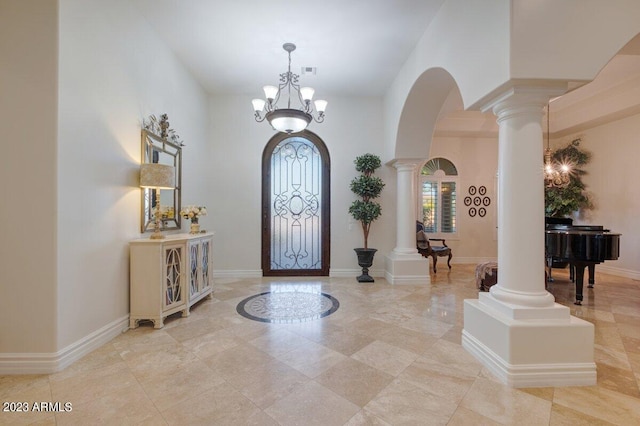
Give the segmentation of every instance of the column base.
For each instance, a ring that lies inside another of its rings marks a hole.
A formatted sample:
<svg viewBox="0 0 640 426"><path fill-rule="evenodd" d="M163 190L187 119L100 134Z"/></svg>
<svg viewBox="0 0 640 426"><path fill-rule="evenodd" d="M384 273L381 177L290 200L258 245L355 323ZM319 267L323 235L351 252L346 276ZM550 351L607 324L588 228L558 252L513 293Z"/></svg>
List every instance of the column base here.
<svg viewBox="0 0 640 426"><path fill-rule="evenodd" d="M516 388L527 387L588 386L597 384L596 366L594 360L594 328L593 324L570 315L569 308L556 304L551 308L522 308L506 305L496 309L501 302L497 301L489 294L483 293L478 300L469 299L464 301L464 328L462 334L462 346L472 354L503 383Z"/></svg>
<svg viewBox="0 0 640 426"><path fill-rule="evenodd" d="M412 253L398 253L394 251L385 257L385 279L391 284L430 284L429 264L428 259L426 259L416 252Z"/></svg>

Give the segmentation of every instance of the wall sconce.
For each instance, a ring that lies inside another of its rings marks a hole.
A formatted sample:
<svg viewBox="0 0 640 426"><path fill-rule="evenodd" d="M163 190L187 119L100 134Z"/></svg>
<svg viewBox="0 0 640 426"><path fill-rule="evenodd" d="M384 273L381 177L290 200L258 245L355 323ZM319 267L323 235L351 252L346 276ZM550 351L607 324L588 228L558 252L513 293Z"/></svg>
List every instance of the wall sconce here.
<svg viewBox="0 0 640 426"><path fill-rule="evenodd" d="M175 189L175 169L173 166L155 163L146 163L141 165L140 174L140 188L150 188L155 189L155 211L154 216L155 222L154 233L149 237L152 239L161 239L165 237L161 232L160 189Z"/></svg>

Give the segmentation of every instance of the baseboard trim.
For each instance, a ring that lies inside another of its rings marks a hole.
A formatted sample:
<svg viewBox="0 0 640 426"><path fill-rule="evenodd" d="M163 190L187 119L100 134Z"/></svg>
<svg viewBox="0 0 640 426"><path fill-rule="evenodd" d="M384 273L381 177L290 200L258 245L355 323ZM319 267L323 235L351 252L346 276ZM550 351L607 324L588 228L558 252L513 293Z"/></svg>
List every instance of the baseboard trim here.
<svg viewBox="0 0 640 426"><path fill-rule="evenodd" d="M621 268L617 268L612 266L608 266L605 262L601 264L598 264L596 268L596 272L600 272L612 275L631 279L636 280L640 280L640 272Z"/></svg>
<svg viewBox="0 0 640 426"><path fill-rule="evenodd" d="M94 350L108 342L120 334L128 329L129 319L129 314L112 322L57 352L53 353L8 353L0 354L0 375L33 374L50 374L60 371Z"/></svg>
<svg viewBox="0 0 640 426"><path fill-rule="evenodd" d="M479 264L493 261L497 261L497 257L457 257L454 255L451 260L450 264ZM438 265L445 263L445 267L447 262L443 262L440 258Z"/></svg>
<svg viewBox="0 0 640 426"><path fill-rule="evenodd" d="M339 269L331 268L328 276L338 278L356 278L362 274L362 269ZM385 276L384 270L378 269L369 269L369 275L375 278L384 278Z"/></svg>
<svg viewBox="0 0 640 426"><path fill-rule="evenodd" d="M385 274L385 278L390 284L397 285L427 285L431 283L430 275L425 276L421 275L402 276L394 277L391 273L387 272Z"/></svg>
<svg viewBox="0 0 640 426"><path fill-rule="evenodd" d="M565 363L547 364L525 364L516 366L507 363L485 345L463 329L462 334L462 346L475 357L503 383L515 388L534 387L592 386L596 384L597 376L595 363L575 363L569 364Z"/></svg>

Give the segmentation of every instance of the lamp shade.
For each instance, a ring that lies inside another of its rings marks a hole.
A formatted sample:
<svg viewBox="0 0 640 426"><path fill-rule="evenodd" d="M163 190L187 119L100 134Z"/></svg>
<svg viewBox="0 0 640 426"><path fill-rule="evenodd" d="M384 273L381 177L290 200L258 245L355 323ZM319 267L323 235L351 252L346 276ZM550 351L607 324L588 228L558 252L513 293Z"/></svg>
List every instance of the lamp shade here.
<svg viewBox="0 0 640 426"><path fill-rule="evenodd" d="M311 101L313 97L315 91L313 88L309 87L301 87L300 92L301 96L304 101Z"/></svg>
<svg viewBox="0 0 640 426"><path fill-rule="evenodd" d="M146 188L175 189L175 169L173 166L155 163L146 163L141 165L140 174L140 187Z"/></svg>
<svg viewBox="0 0 640 426"><path fill-rule="evenodd" d="M311 115L299 110L293 109L279 109L266 114L266 118L275 130L287 133L294 133L299 132L305 129L312 119Z"/></svg>
<svg viewBox="0 0 640 426"><path fill-rule="evenodd" d="M320 113L324 113L326 109L328 102L325 100L316 100L314 103L317 111Z"/></svg>
<svg viewBox="0 0 640 426"><path fill-rule="evenodd" d="M253 99L252 102L254 111L259 112L263 110L266 102L262 99Z"/></svg>

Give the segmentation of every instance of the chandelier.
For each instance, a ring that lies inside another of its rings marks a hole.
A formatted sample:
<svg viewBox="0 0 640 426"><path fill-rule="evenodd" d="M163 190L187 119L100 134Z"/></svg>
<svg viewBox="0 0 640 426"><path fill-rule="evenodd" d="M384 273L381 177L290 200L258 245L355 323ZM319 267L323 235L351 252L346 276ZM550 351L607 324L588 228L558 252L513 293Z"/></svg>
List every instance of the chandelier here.
<svg viewBox="0 0 640 426"><path fill-rule="evenodd" d="M552 152L550 148L549 125L550 119L550 104L548 104L547 109L547 148L545 149L544 160L544 177L545 187L550 188L556 187L557 188L562 188L567 186L570 182L570 173L571 169L568 164L558 164L552 160Z"/></svg>
<svg viewBox="0 0 640 426"><path fill-rule="evenodd" d="M301 87L298 83L299 75L291 72L291 54L297 47L292 43L284 43L283 48L288 54L288 71L280 74L279 84L277 87L268 85L263 87L266 99L253 99L252 102L255 113L256 122L262 122L266 118L274 130L287 133L295 133L304 130L312 120L320 123L324 121L324 114L327 104L326 100L316 100L312 105L311 101L314 94L314 89L310 87ZM287 102L286 108L278 108L277 104L283 94L286 90ZM295 99L296 95L301 108L291 108L292 91Z"/></svg>

